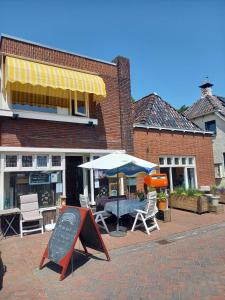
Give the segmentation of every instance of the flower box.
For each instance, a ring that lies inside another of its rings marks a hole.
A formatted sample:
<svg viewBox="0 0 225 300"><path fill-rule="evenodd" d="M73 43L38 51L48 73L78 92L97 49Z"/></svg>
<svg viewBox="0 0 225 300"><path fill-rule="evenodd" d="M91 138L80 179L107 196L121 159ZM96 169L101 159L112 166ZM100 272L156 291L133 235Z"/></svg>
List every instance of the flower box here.
<svg viewBox="0 0 225 300"><path fill-rule="evenodd" d="M225 193L219 193L220 198L219 202L225 204Z"/></svg>
<svg viewBox="0 0 225 300"><path fill-rule="evenodd" d="M198 196L178 195L170 195L169 202L169 206L173 208L176 208L185 210L195 212L200 214L204 212L208 212L209 210L209 205L208 200L206 196Z"/></svg>

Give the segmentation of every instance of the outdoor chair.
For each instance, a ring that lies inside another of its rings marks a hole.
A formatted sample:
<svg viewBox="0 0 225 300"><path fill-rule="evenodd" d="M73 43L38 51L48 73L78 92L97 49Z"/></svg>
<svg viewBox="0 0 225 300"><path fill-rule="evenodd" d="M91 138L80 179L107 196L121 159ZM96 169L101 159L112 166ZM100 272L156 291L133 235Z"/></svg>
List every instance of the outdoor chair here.
<svg viewBox="0 0 225 300"><path fill-rule="evenodd" d="M101 228L105 229L105 230L108 234L109 232L108 228L105 222L105 218L106 219L111 216L111 214L103 210L102 211L92 212L94 217L95 217L95 221L98 225ZM89 198L87 196L80 194L79 198L81 207L86 208L92 209L91 208L89 204ZM103 226L99 224L100 222L104 225Z"/></svg>
<svg viewBox="0 0 225 300"><path fill-rule="evenodd" d="M20 196L20 208L21 212L20 223L20 230L21 238L23 237L23 233L27 233L31 232L40 231L43 235L43 219L42 215L39 210L38 199L38 195L36 194L31 194L27 195L24 195ZM29 223L36 223L38 220L38 224L26 225Z"/></svg>
<svg viewBox="0 0 225 300"><path fill-rule="evenodd" d="M157 196L156 192L149 192L148 195L147 202L144 210L136 209L134 213L130 214L131 216L135 218L131 231L133 232L135 228L136 228L139 226L144 225L146 231L148 235L150 235L150 231L156 228L158 229L156 230L160 230L155 216L158 211L156 204ZM153 225L147 226L147 222L148 220L152 220L153 221ZM142 223L137 224L138 219Z"/></svg>

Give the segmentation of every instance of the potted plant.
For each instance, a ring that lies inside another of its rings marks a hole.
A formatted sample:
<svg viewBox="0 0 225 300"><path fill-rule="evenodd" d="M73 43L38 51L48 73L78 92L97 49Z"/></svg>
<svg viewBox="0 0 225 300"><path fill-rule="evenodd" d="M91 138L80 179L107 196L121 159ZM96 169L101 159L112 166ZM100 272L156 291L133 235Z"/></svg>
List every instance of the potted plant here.
<svg viewBox="0 0 225 300"><path fill-rule="evenodd" d="M167 206L167 198L165 193L161 192L157 194L158 209L163 211L166 210Z"/></svg>

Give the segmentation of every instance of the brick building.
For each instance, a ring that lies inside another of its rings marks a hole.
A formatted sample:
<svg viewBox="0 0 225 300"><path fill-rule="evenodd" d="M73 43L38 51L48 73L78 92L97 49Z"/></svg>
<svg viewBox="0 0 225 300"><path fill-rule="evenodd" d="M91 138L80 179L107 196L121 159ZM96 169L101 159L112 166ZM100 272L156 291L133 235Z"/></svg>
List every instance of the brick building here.
<svg viewBox="0 0 225 300"><path fill-rule="evenodd" d="M77 167L81 163L117 150L132 153L133 149L131 118L131 105L129 60L123 57L116 57L111 63L91 58L8 36L2 34L0 48L0 59L1 64L0 75L0 151L1 158L0 181L0 209L18 206L19 196L30 192L38 193L40 207L55 207L61 195L67 196L68 204L75 204L74 199L79 200L79 193L89 194L92 204L99 185L98 174L84 171Z"/></svg>
<svg viewBox="0 0 225 300"><path fill-rule="evenodd" d="M187 188L196 188L205 185L212 185L215 181L213 167L212 134L208 131L202 130L184 116L180 114L170 105L155 94L151 94L133 103L133 129L134 151L135 155L143 159L159 164L161 173L168 173L171 191L175 187L183 185ZM139 189L143 188L143 178L139 178L138 187Z"/></svg>

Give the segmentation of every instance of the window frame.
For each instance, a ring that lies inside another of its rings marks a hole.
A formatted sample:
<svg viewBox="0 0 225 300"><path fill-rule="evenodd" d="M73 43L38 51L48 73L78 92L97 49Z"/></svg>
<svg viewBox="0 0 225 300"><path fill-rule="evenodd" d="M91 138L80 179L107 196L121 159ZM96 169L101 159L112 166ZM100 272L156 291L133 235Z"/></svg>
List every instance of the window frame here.
<svg viewBox="0 0 225 300"><path fill-rule="evenodd" d="M89 95L88 93L84 93L84 101L83 99L79 99L79 96L78 98L77 93L74 93L74 98L71 99L72 104L71 105L71 112L73 116L76 116L89 117ZM84 102L85 109L85 113L82 113L78 112L78 101Z"/></svg>

